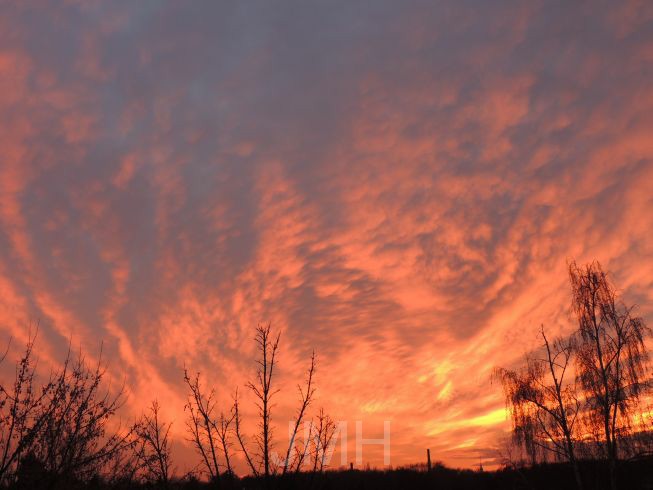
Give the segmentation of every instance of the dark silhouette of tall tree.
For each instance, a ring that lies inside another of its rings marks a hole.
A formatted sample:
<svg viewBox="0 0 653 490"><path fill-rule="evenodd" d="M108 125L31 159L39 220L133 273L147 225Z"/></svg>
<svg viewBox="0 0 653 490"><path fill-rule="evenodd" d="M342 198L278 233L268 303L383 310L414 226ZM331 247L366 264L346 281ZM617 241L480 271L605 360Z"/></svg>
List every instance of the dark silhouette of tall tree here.
<svg viewBox="0 0 653 490"><path fill-rule="evenodd" d="M618 297L615 290L597 261L580 267L573 261L569 266L569 272L572 290L572 306L579 325L577 343L578 376L588 407L588 420L600 433L605 456L609 463L611 489L616 490L616 464L619 457L619 440L627 435L631 427L633 413L646 386L647 363L648 359L644 338L651 333L641 317L632 316L633 308L626 306Z"/></svg>
<svg viewBox="0 0 653 490"><path fill-rule="evenodd" d="M234 416L233 422L236 438L247 463L253 474L264 478L266 488L270 487L270 477L278 472L285 474L289 471L298 468L309 449L308 445L309 441L303 441L302 450L297 453L297 435L315 393L314 378L316 366L316 356L314 351L311 357L310 366L307 371L304 387L299 386L300 402L296 417L291 429L289 444L285 454L285 459L281 461L273 461L272 455L273 439L273 429L271 422L272 399L279 391L273 384L280 339L280 333L273 334L270 324L257 326L255 338L258 354L256 361L257 368L255 381L248 382L247 386L254 396L256 403L258 419L258 430L254 437L257 451L251 453L247 446L247 442L242 431L242 420L240 410L238 392L234 398L233 412Z"/></svg>
<svg viewBox="0 0 653 490"><path fill-rule="evenodd" d="M517 442L525 447L533 459L538 451L555 454L557 458L570 463L573 468L578 488L582 489L583 485L575 450L575 441L581 414L581 403L578 398L576 385L568 380L568 370L571 366L573 351L573 342L569 339L559 338L550 343L542 326L540 333L544 343L539 352L526 355L524 367L518 370L499 368L495 370L495 376L501 381L513 423L513 432Z"/></svg>
<svg viewBox="0 0 653 490"><path fill-rule="evenodd" d="M270 424L270 417L273 397L279 390L273 388L272 382L280 338L280 332L275 337L271 331L271 322L264 326L258 325L255 338L260 357L256 360L258 367L255 382L250 382L246 385L255 394L259 417L259 431L256 436L256 440L263 468L263 475L268 486L271 473L271 460L272 428Z"/></svg>

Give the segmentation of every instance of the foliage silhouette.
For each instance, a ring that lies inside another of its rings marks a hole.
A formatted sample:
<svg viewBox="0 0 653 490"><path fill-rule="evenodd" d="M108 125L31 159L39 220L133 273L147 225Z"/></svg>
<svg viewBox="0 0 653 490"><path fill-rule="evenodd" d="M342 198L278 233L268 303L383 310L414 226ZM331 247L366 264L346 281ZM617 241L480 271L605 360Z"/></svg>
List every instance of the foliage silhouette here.
<svg viewBox="0 0 653 490"><path fill-rule="evenodd" d="M527 451L532 463L552 452L556 461L567 461L573 469L577 487L584 488L578 460L579 450L588 461L603 457L607 462L607 480L612 490L617 490L619 460L626 458L636 458L651 453L651 420L651 413L641 410L640 403L643 394L650 390L648 355L645 339L652 333L641 318L633 316L633 309L622 302L597 261L581 267L571 261L569 268L572 297L572 310L578 323L578 329L568 338L559 338L550 343L542 326L541 333L543 345L539 352L527 354L524 366L516 370L501 368L495 369L495 376L501 381L512 419L515 441ZM569 380L571 370L575 373L575 379Z"/></svg>

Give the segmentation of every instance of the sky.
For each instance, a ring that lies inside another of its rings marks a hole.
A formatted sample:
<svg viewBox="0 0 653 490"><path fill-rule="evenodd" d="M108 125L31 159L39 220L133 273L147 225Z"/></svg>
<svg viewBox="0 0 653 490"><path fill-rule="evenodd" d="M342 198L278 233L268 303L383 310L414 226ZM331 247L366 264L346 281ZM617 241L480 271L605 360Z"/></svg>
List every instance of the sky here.
<svg viewBox="0 0 653 490"><path fill-rule="evenodd" d="M385 420L391 422L391 461L394 466L422 461L429 447L433 458L463 468L498 459L510 428L500 387L490 379L495 366L512 366L537 343L538 327L560 336L573 331L566 263L599 260L629 304L651 325L653 319L653 5L646 1L296 1L1 2L0 17L0 340L21 346L35 322L40 326L37 349L43 364L60 362L70 341L94 360L102 352L113 381L125 380L129 392L124 417L136 416L156 397L171 422L179 471L195 463L185 430L183 368L200 373L228 411L233 390L241 388L250 436L256 421L244 385L255 373L254 327L269 322L281 335L276 405L273 416L279 449L297 403L297 383L303 379L313 348L318 353L317 394L311 413L322 407L335 419L347 422L352 457L355 421L363 421L363 437L381 437ZM364 463L382 465L380 447L369 447Z"/></svg>

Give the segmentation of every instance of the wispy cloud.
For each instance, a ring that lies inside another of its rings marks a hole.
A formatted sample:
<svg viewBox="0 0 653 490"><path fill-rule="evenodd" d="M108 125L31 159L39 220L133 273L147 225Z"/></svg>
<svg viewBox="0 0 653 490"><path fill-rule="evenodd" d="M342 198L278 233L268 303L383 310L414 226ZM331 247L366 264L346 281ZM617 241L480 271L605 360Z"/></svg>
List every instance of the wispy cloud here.
<svg viewBox="0 0 653 490"><path fill-rule="evenodd" d="M479 455L489 456L507 429L499 387L488 384L492 366L510 364L533 343L540 322L561 333L571 329L565 261L599 259L645 318L653 321L653 205L650 189L653 178L652 8L645 2L593 5L538 2L378 2L368 5L346 2L312 5L301 2L216 4L66 2L44 6L23 2L1 7L0 34L0 318L4 332L24 339L29 321L40 319L43 355L56 360L71 338L95 354L101 341L117 376L126 375L132 394L128 408L136 414L154 397L162 399L180 440L183 436L183 365L202 372L219 386L227 404L231 390L252 372L253 326L270 320L284 332L279 421L291 414L295 379L315 346L319 356L319 400L337 419L366 420L372 432L382 430L382 420L392 419L393 464L415 461L427 446L451 464L477 464Z"/></svg>

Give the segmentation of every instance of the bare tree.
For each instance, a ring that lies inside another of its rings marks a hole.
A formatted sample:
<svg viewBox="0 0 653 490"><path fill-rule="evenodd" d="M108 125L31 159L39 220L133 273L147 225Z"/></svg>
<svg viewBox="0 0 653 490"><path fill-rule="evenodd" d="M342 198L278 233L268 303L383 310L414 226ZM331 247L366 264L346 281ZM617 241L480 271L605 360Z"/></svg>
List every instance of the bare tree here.
<svg viewBox="0 0 653 490"><path fill-rule="evenodd" d="M278 471L285 474L292 470L298 471L309 449L306 441L298 446L297 441L297 436L299 429L306 417L307 411L312 401L315 392L314 377L316 366L316 356L314 351L312 355L304 386L299 386L300 403L294 423L290 432L290 439L285 459L282 463L272 461L273 431L271 420L272 399L279 390L273 387L273 382L279 346L280 334L273 334L271 324L257 326L255 339L258 352L256 378L254 382L247 383L247 387L254 394L259 422L258 431L255 436L256 452L252 455L247 447L247 442L242 431L242 420L240 412L238 393L234 397L233 415L234 431L240 448L244 455L246 461L254 476L264 476L267 489L270 485L270 477Z"/></svg>
<svg viewBox="0 0 653 490"><path fill-rule="evenodd" d="M230 439L231 429L231 425L233 422L235 417L235 413L232 409L231 415L227 416L222 412L221 412L218 423L216 426L217 433L225 460L225 464L227 473L231 478L235 475L231 463L231 448L233 445Z"/></svg>
<svg viewBox="0 0 653 490"><path fill-rule="evenodd" d="M648 358L644 340L650 331L641 318L632 315L633 308L627 306L618 299L615 289L597 261L580 267L574 261L568 266L572 290L572 304L579 326L577 347L578 365L578 375L588 407L589 421L602 432L602 443L609 466L611 489L616 490L616 463L619 457L618 441L630 431L633 411L638 404L641 393L646 387L645 382Z"/></svg>
<svg viewBox="0 0 653 490"><path fill-rule="evenodd" d="M495 375L502 383L506 399L513 421L513 430L517 443L522 444L534 460L537 451L543 451L543 454L552 453L559 459L569 462L573 468L578 488L583 489L582 481L575 452L575 441L581 409L581 404L577 396L577 389L574 382L568 382L565 377L570 366L573 352L573 342L568 339L557 339L550 343L542 326L540 333L543 341L542 350L542 357L536 354L527 355L524 367L518 371L499 368L495 370Z"/></svg>
<svg viewBox="0 0 653 490"><path fill-rule="evenodd" d="M33 351L36 335L30 334L24 354L16 365L16 372L12 388L0 384L0 485L12 484L18 474L33 473L38 468L52 484L65 479L85 480L99 473L132 444L131 439L133 427L122 428L119 424L114 426L112 419L122 405L124 398L124 389L120 389L114 394L104 387L105 369L102 364L101 351L96 367L89 368L81 353L73 358L70 348L61 368L52 372L44 383L37 387L36 364L33 359Z"/></svg>
<svg viewBox="0 0 653 490"><path fill-rule="evenodd" d="M259 412L259 433L255 436L266 482L268 485L271 472L271 462L272 428L270 423L271 405L272 397L280 390L273 390L272 385L273 376L280 337L280 332L274 337L271 331L271 322L264 326L258 325L255 338L259 352L260 358L256 360L258 367L256 378L256 382L250 382L246 385L254 394L257 400L256 404Z"/></svg>
<svg viewBox="0 0 653 490"><path fill-rule="evenodd" d="M305 382L306 386L304 390L301 385L297 386L300 397L300 405L293 428L290 435L289 445L287 450L282 473L285 475L291 465L291 452L295 449L297 434L305 416L307 410L312 400L315 393L315 389L313 379L316 367L316 360L315 351L312 352L310 367L307 373ZM301 456L306 454L306 450L302 451L297 448L297 453L294 458L298 468L300 467L304 458ZM303 445L307 445L306 440Z"/></svg>
<svg viewBox="0 0 653 490"><path fill-rule="evenodd" d="M329 415L325 413L322 407L317 416L317 421L313 435L313 473L322 472L326 466L331 444L337 428L336 424Z"/></svg>
<svg viewBox="0 0 653 490"><path fill-rule="evenodd" d="M22 458L33 451L39 434L49 416L48 398L53 388L52 379L40 388L35 386L35 363L33 359L33 349L37 334L30 334L23 355L17 362L13 382L10 386L0 385L0 485L6 485L14 480ZM0 359L0 363L5 361L10 345Z"/></svg>
<svg viewBox="0 0 653 490"><path fill-rule="evenodd" d="M157 400L154 400L149 408L149 411L142 416L141 420L136 429L136 435L139 441L139 455L146 473L146 479L149 481L154 481L168 488L172 463L169 439L169 433L173 422L166 423L161 420L160 413L160 406Z"/></svg>
<svg viewBox="0 0 653 490"><path fill-rule="evenodd" d="M113 394L103 386L106 369L102 364L101 352L95 368L89 368L80 352L74 359L69 351L61 369L53 376L52 387L47 390L47 401L42 405L44 421L38 432L33 450L36 457L53 480L70 478L84 480L100 473L102 469L123 451L133 445L132 435L136 426L122 428L120 424L114 425L112 419L125 401L124 386Z"/></svg>
<svg viewBox="0 0 653 490"><path fill-rule="evenodd" d="M205 468L211 480L218 483L220 479L220 467L218 454L220 441L218 426L215 421L216 395L213 389L207 395L203 394L202 388L200 384L200 376L198 372L192 380L185 369L184 378L190 392L188 401L185 407L189 414L187 422L187 428L191 437L191 441L200 455ZM225 453L229 448L223 446Z"/></svg>

